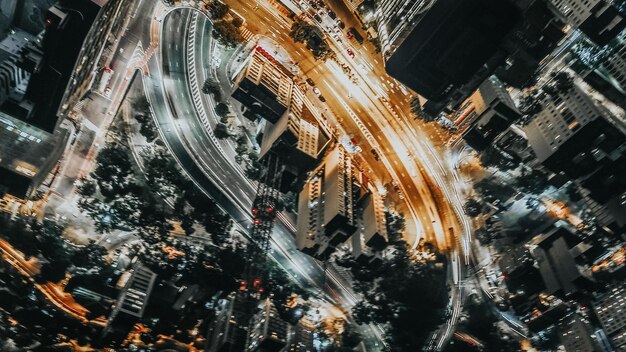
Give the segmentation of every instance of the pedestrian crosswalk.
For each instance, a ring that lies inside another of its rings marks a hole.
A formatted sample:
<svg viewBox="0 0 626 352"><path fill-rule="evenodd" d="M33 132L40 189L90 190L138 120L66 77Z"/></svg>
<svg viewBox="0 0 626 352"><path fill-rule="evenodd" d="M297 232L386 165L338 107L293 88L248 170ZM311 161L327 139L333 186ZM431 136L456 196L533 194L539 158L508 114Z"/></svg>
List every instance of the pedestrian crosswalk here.
<svg viewBox="0 0 626 352"><path fill-rule="evenodd" d="M271 5L272 5L280 12L286 16L290 16L292 14L291 11L286 8L286 7L276 0L267 0L267 2Z"/></svg>
<svg viewBox="0 0 626 352"><path fill-rule="evenodd" d="M243 37L245 41L249 41L254 35L252 32L245 27L241 27L241 31L242 37Z"/></svg>

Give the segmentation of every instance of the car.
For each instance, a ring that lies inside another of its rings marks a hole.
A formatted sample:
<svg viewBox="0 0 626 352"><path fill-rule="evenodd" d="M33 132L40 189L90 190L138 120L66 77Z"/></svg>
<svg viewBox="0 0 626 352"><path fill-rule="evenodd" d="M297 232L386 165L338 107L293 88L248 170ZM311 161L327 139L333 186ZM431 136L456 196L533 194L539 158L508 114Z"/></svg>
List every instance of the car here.
<svg viewBox="0 0 626 352"><path fill-rule="evenodd" d="M310 86L315 86L315 85L314 81L310 78L307 78L306 81Z"/></svg>
<svg viewBox="0 0 626 352"><path fill-rule="evenodd" d="M320 95L320 91L316 86L314 89L313 87L313 91L316 95Z"/></svg>
<svg viewBox="0 0 626 352"><path fill-rule="evenodd" d="M380 157L377 151L373 148L372 150L371 148L371 153L372 153L376 161L380 161Z"/></svg>
<svg viewBox="0 0 626 352"><path fill-rule="evenodd" d="M353 34L349 31L347 33L346 31L346 36L348 39L352 39L353 38Z"/></svg>
<svg viewBox="0 0 626 352"><path fill-rule="evenodd" d="M344 25L343 21L339 20L337 20L337 26L341 29L345 29L345 23Z"/></svg>
<svg viewBox="0 0 626 352"><path fill-rule="evenodd" d="M355 56L355 53L349 48L347 50L348 55L352 58L356 57Z"/></svg>
<svg viewBox="0 0 626 352"><path fill-rule="evenodd" d="M334 20L338 17L337 16L335 12L331 10L328 10L328 16Z"/></svg>
<svg viewBox="0 0 626 352"><path fill-rule="evenodd" d="M322 18L317 14L316 14L313 16L316 21L318 22L322 22Z"/></svg>
<svg viewBox="0 0 626 352"><path fill-rule="evenodd" d="M321 95L318 95L319 100L322 102L326 102L326 100L324 96L320 94Z"/></svg>

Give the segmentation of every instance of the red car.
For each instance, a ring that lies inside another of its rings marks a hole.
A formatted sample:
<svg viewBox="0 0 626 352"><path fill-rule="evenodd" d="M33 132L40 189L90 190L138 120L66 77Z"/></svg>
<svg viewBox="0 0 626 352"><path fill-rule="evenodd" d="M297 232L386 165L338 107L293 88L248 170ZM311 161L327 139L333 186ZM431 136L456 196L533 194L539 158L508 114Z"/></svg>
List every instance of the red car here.
<svg viewBox="0 0 626 352"><path fill-rule="evenodd" d="M348 55L352 58L356 57L355 56L355 53L349 48L347 50Z"/></svg>

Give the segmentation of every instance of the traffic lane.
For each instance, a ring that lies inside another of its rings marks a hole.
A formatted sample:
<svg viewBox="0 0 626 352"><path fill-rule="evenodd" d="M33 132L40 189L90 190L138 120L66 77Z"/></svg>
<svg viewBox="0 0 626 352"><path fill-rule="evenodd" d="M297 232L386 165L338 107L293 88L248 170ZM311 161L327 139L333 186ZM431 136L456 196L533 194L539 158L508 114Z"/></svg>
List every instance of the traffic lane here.
<svg viewBox="0 0 626 352"><path fill-rule="evenodd" d="M426 214L430 212L422 201L422 197L415 196L413 192L417 190L413 180L409 172L400 161L398 163L398 157L393 150L388 137L383 133L367 118L374 115L372 112L364 113L365 108L360 101L353 99L342 99L341 94L326 94L327 98L328 104L335 113L343 111L343 107L339 106L342 100L348 104L353 111L359 112L365 123L380 146L380 152L390 158L397 173L401 179L403 184L408 188L405 197L410 197L411 201L416 203L421 215ZM338 83L336 77L322 70L315 74L309 74L322 90L326 90L323 83L329 84L335 91L340 92L345 91L345 87ZM391 182L391 177L380 161L375 160L375 157L369 151L369 147L363 152L363 156L369 164L376 171L379 177L387 182ZM343 118L342 125L355 136L359 136L364 140L366 140L359 129L350 118ZM425 233L430 234L433 230L431 217L422 221L425 227ZM302 67L309 68L315 73L313 63L309 61L302 61ZM426 238L432 241L433 237ZM343 117L346 114L338 114ZM422 193L426 191L422 188Z"/></svg>
<svg viewBox="0 0 626 352"><path fill-rule="evenodd" d="M292 249L290 254L298 254L299 262L305 264L305 267L308 267L307 271L319 274L321 273L322 275L318 275L316 284L320 285L324 281L323 277L323 272L319 266L311 259L298 251ZM278 232L283 235L281 237L293 240L293 239L289 233L283 230ZM288 258L289 264L294 262ZM180 53L180 49L178 52Z"/></svg>

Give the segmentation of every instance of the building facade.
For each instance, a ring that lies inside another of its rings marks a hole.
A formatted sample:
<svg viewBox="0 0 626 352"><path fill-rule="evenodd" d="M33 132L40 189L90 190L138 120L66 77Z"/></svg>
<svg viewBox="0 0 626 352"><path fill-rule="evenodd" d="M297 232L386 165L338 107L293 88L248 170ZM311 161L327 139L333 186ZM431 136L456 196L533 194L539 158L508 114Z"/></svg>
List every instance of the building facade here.
<svg viewBox="0 0 626 352"><path fill-rule="evenodd" d="M298 197L298 213L296 243L299 250L318 258L327 258L334 250L337 245L345 241L357 231L357 222L355 216L356 197L355 188L355 166L350 156L344 148L338 145L327 153L321 166L315 170L305 184Z"/></svg>
<svg viewBox="0 0 626 352"><path fill-rule="evenodd" d="M261 302L259 311L251 318L250 325L245 351L250 352L279 352L286 346L290 327L288 323L280 318L276 309L269 298Z"/></svg>
<svg viewBox="0 0 626 352"><path fill-rule="evenodd" d="M607 336L610 340L613 346L616 351L626 351L626 288L622 287L613 287L605 294L598 299L594 301L593 305L596 315L600 321Z"/></svg>
<svg viewBox="0 0 626 352"><path fill-rule="evenodd" d="M615 222L612 226L619 227L625 226L626 159L624 151L626 150L626 135L611 122L610 112L595 105L591 98L576 85L570 89L552 96L546 94L541 101L542 109L525 129L528 140L538 160L551 172L564 175L570 179L575 180L589 192L589 196L596 202L606 207L613 215Z"/></svg>
<svg viewBox="0 0 626 352"><path fill-rule="evenodd" d="M559 330L561 342L564 346L566 352L601 352L600 348L596 341L592 336L593 332L591 325L585 318L575 313L570 313L561 319L557 324Z"/></svg>
<svg viewBox="0 0 626 352"><path fill-rule="evenodd" d="M624 17L610 1L602 0L550 0L550 2L558 14L564 17L569 24L579 29L595 42L600 45L605 45L617 36L626 26L626 20Z"/></svg>
<svg viewBox="0 0 626 352"><path fill-rule="evenodd" d="M473 148L480 151L491 145L495 138L507 129L510 125L521 117L521 115L505 87L496 77L492 76L486 80L479 86L478 90L471 95L451 117L451 118L459 133L466 141Z"/></svg>

